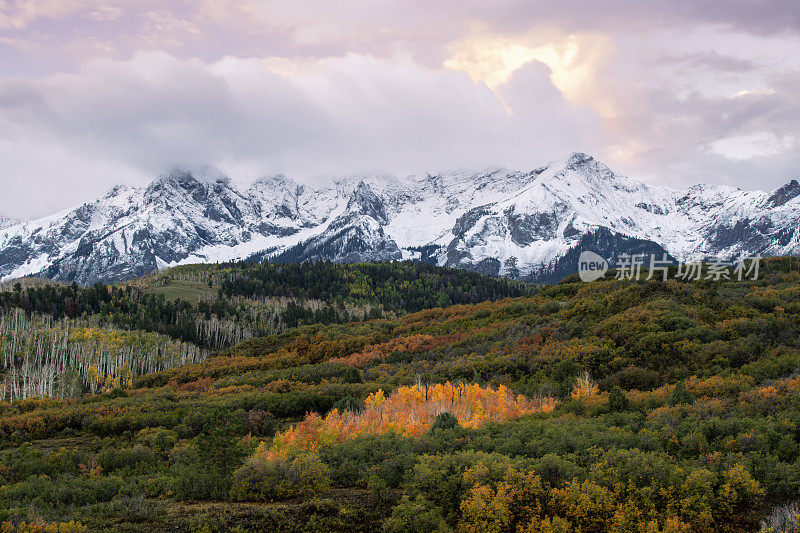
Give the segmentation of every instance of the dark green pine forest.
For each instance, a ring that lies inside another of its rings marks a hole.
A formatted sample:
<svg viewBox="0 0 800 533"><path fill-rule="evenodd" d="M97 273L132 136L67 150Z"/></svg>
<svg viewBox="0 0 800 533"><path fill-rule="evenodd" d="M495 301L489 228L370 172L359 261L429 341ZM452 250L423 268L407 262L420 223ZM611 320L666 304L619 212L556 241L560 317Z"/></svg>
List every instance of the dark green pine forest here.
<svg viewBox="0 0 800 533"><path fill-rule="evenodd" d="M125 283L87 287L24 279L4 285L0 294L0 517L2 531L235 531L694 532L797 531L800 524L800 269L796 258L765 259L758 280L601 280L585 284L573 276L545 287L416 263L336 264L331 263L275 264L240 263L184 266Z"/></svg>

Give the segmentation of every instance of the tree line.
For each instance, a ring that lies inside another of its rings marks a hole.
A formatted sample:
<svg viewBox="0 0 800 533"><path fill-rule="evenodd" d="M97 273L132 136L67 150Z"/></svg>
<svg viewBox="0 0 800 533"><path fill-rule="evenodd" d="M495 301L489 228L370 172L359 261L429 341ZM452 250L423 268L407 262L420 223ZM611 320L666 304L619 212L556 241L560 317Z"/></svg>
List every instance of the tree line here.
<svg viewBox="0 0 800 533"><path fill-rule="evenodd" d="M320 323L329 324L372 319L438 306L472 303L522 295L531 291L533 286L519 282L415 263L336 264L323 261L297 264L259 264L242 262L190 267L192 279L208 282L208 290L195 301L169 297L153 289L177 279L186 279L185 267L134 283L108 286L100 283L85 287L75 284L39 284L25 287L17 281L10 290L0 291L0 310L22 309L26 314L48 315L55 319L96 316L101 327L107 324L120 328L155 332L205 348L218 349L234 345L248 338L277 333L302 325Z"/></svg>

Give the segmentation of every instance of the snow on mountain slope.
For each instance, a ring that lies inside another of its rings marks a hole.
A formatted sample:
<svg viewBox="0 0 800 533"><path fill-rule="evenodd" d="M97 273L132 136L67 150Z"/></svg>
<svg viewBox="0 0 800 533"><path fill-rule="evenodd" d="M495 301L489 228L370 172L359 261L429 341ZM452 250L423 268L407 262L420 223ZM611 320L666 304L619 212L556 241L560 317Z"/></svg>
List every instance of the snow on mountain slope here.
<svg viewBox="0 0 800 533"><path fill-rule="evenodd" d="M654 242L675 257L701 256L730 258L757 253L764 255L793 254L799 253L797 225L800 220L800 189L794 181L784 187L776 206L768 193L715 186L695 186L684 192L662 187L651 187L615 173L603 164L584 154L573 154L568 160L548 165L531 184L505 200L473 209L457 222L451 236L444 236L436 242L446 251L436 256L441 264L524 275L534 272L563 256L586 234L603 227L618 235Z"/></svg>
<svg viewBox="0 0 800 533"><path fill-rule="evenodd" d="M21 223L21 221L13 218L7 217L0 215L0 230L6 229L10 227Z"/></svg>
<svg viewBox="0 0 800 533"><path fill-rule="evenodd" d="M35 221L0 226L0 279L39 274L63 281L84 283L117 281L176 264L255 258L288 261L315 259L350 261L413 259L496 274L545 279L563 270L562 262L580 246L596 246L609 252L632 248L665 251L674 257L800 254L800 185L794 180L772 193L699 185L684 191L646 185L616 173L587 154L576 154L530 172L490 169L396 178L389 176L359 176L336 178L319 185L301 185L281 175L256 179L248 188L239 188L217 170L209 167L195 170L176 168L142 188L116 187L103 196L78 207Z"/></svg>

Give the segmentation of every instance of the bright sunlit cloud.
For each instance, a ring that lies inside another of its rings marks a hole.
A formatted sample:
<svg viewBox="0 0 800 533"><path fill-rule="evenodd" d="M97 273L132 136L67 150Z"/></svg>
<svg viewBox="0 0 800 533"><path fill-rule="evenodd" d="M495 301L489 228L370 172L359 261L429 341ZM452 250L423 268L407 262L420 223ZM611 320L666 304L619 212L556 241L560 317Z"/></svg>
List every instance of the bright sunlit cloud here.
<svg viewBox="0 0 800 533"><path fill-rule="evenodd" d="M510 78L512 74L522 66L532 61L542 62L551 69L553 80L560 89L568 83L569 69L577 53L577 46L574 37L569 38L568 43L560 49L553 45L532 47L512 42L504 38L494 37L492 38L479 38L457 43L452 46L454 53L453 57L444 62L444 66L450 69L465 71L473 80L483 82L493 90Z"/></svg>

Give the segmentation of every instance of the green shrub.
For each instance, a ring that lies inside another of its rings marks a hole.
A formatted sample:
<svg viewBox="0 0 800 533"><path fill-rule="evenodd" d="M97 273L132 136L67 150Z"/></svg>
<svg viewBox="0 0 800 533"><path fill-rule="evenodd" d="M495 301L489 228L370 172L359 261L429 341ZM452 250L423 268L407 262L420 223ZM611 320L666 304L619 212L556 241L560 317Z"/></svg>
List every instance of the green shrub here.
<svg viewBox="0 0 800 533"><path fill-rule="evenodd" d="M322 462L318 454L313 452L304 452L291 459L272 459L262 455L252 457L234 473L230 497L235 500L246 500L269 501L285 499L299 496L310 497L327 491L330 487L330 468Z"/></svg>
<svg viewBox="0 0 800 533"><path fill-rule="evenodd" d="M394 507L390 518L385 521L383 528L383 533L417 533L448 532L452 530L446 523L439 509L434 506L421 495L412 500L406 494L398 505Z"/></svg>
<svg viewBox="0 0 800 533"><path fill-rule="evenodd" d="M621 411L625 411L629 409L629 400L625 394L619 386L614 386L611 390L609 394L609 410L616 412Z"/></svg>

